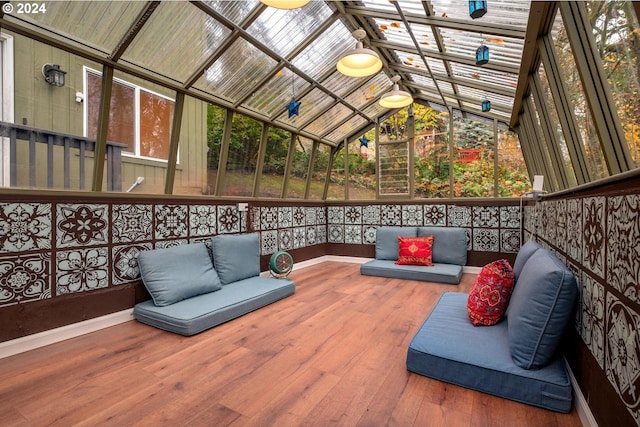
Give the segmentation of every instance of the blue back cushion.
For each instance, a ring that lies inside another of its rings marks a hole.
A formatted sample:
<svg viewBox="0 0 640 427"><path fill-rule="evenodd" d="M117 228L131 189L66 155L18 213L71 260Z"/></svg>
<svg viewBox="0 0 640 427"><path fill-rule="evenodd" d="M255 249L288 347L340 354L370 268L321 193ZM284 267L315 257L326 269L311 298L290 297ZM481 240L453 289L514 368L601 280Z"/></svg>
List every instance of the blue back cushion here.
<svg viewBox="0 0 640 427"><path fill-rule="evenodd" d="M529 240L521 247L517 255L513 266L514 278L516 283L524 265L531 256L535 252L542 247L536 242L532 240Z"/></svg>
<svg viewBox="0 0 640 427"><path fill-rule="evenodd" d="M560 261L556 256L546 249L538 249L530 257L522 269L519 279L515 286L509 303L508 326L509 343L514 363L524 369L535 369L543 367L552 360L566 328L573 317L573 311L578 295L577 283L574 276Z"/></svg>
<svg viewBox="0 0 640 427"><path fill-rule="evenodd" d="M222 285L226 285L246 278L258 276L260 273L260 246L258 233L249 233L251 234L228 235L217 235L212 238L212 251L215 268L218 273Z"/></svg>
<svg viewBox="0 0 640 427"><path fill-rule="evenodd" d="M463 228L455 227L418 227L418 236L425 236L434 235L434 240L432 250L432 261L435 263L442 263L466 266L467 258L467 239L466 232Z"/></svg>
<svg viewBox="0 0 640 427"><path fill-rule="evenodd" d="M207 248L204 243L192 243L168 248L144 251L139 254L137 260L143 282L150 294L156 306L166 306L194 296L215 291L221 288L220 280L214 268Z"/></svg>
<svg viewBox="0 0 640 427"><path fill-rule="evenodd" d="M377 228L376 233L376 237L375 258L379 260L398 260L399 244L397 236L408 237L417 237L417 227L385 226Z"/></svg>

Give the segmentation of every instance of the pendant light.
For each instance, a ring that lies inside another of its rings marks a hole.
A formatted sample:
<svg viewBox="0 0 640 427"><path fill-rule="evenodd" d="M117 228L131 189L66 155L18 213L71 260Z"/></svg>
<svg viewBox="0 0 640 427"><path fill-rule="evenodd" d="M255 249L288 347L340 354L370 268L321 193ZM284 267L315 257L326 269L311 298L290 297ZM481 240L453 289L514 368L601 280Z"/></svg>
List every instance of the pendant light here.
<svg viewBox="0 0 640 427"><path fill-rule="evenodd" d="M476 19L481 17L485 15L487 11L487 0L469 0L469 11L471 19Z"/></svg>
<svg viewBox="0 0 640 427"><path fill-rule="evenodd" d="M353 77L365 77L376 73L380 71L382 67L382 62L377 54L373 50L364 48L362 40L366 37L366 32L362 29L357 29L352 34L357 41L356 48L341 56L336 66L337 70L345 75Z"/></svg>
<svg viewBox="0 0 640 427"><path fill-rule="evenodd" d="M380 105L386 108L401 108L412 104L413 100L412 96L407 92L399 90L398 81L400 80L400 76L397 75L391 78L391 79L394 84L392 90L382 95L379 101Z"/></svg>
<svg viewBox="0 0 640 427"><path fill-rule="evenodd" d="M286 10L298 8L305 6L311 0L259 0L264 4L268 6L280 9L286 9Z"/></svg>

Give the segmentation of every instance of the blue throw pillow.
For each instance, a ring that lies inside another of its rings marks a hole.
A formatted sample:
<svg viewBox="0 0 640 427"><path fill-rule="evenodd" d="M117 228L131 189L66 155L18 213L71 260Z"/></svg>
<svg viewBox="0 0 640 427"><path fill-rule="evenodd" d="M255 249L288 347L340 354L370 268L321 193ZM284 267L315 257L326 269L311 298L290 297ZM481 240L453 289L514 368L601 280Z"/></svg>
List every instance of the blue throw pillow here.
<svg viewBox="0 0 640 427"><path fill-rule="evenodd" d="M214 265L217 272L220 278L222 285L227 285L234 282L248 278L260 275L260 246L258 233L252 233L250 234L228 235L217 235L212 238L212 249Z"/></svg>
<svg viewBox="0 0 640 427"><path fill-rule="evenodd" d="M522 269L519 279L516 283L509 303L508 318L508 336L512 357L515 364L524 369L535 369L543 367L552 361L567 326L573 317L573 311L578 295L577 283L574 276L560 261L556 256L546 249L538 249L530 257Z"/></svg>
<svg viewBox="0 0 640 427"><path fill-rule="evenodd" d="M376 235L375 258L379 260L387 260L398 261L399 247L398 236L405 237L417 237L417 227L386 226L377 228Z"/></svg>
<svg viewBox="0 0 640 427"><path fill-rule="evenodd" d="M194 296L215 291L221 288L220 280L212 264L209 252L204 243L193 243L168 248L144 251L139 254L137 260L143 282L151 296L156 306L166 306Z"/></svg>

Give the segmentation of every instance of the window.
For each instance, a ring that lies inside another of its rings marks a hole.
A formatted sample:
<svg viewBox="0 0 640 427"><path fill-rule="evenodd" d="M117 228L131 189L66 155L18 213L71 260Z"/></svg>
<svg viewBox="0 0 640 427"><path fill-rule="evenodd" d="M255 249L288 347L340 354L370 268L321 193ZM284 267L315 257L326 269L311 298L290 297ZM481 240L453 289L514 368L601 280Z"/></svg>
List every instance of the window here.
<svg viewBox="0 0 640 427"><path fill-rule="evenodd" d="M168 160L171 129L174 107L174 101L168 98L121 80L114 79L110 104L109 125L107 140L127 145L123 152L137 157L164 161ZM90 70L86 70L86 135L91 138L95 138L97 133L102 79L100 73Z"/></svg>

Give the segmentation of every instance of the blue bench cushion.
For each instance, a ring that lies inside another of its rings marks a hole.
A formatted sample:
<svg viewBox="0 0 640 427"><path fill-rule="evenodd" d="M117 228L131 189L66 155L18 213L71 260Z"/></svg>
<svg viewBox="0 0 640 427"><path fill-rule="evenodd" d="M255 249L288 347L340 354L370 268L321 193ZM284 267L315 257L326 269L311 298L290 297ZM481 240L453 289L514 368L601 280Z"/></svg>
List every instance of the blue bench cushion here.
<svg viewBox="0 0 640 427"><path fill-rule="evenodd" d="M268 278L259 276L242 280L230 286L224 286L218 291L193 297L164 307L155 306L150 300L136 304L133 313L135 318L140 322L172 332L187 336L193 335L291 295L295 292L295 285L293 281Z"/></svg>
<svg viewBox="0 0 640 427"><path fill-rule="evenodd" d="M521 247L517 255L513 266L514 276L516 282L522 270L522 269L529 258L539 249L542 247L536 242L532 240L529 240Z"/></svg>
<svg viewBox="0 0 640 427"><path fill-rule="evenodd" d="M174 247L145 251L141 252L138 256L137 261L143 283L153 299L153 303L158 306L166 306L194 296L219 290L221 286L220 280L214 268L207 248L204 243L178 245Z"/></svg>
<svg viewBox="0 0 640 427"><path fill-rule="evenodd" d="M360 270L361 274L365 275L395 278L452 284L458 284L462 276L462 265L444 264L435 263L431 266L401 265L396 265L394 261L375 259L361 265Z"/></svg>
<svg viewBox="0 0 640 427"><path fill-rule="evenodd" d="M493 326L480 328L473 326L469 321L466 306L468 295L463 293L448 292L443 294L410 343L407 356L407 369L418 374L512 400L564 413L570 412L572 403L572 389L565 366L560 358L555 359L541 370L524 370L512 362L509 346L506 320Z"/></svg>
<svg viewBox="0 0 640 427"><path fill-rule="evenodd" d="M212 238L212 245L213 261L223 286L247 278L260 275L260 246L258 233L251 233L249 234L227 235L217 235Z"/></svg>
<svg viewBox="0 0 640 427"><path fill-rule="evenodd" d="M379 260L389 260L396 261L398 258L399 247L398 236L407 237L417 237L417 227L384 226L377 229L376 232L375 258Z"/></svg>
<svg viewBox="0 0 640 427"><path fill-rule="evenodd" d="M433 235L434 239L432 250L432 261L435 263L442 263L460 265L466 265L467 261L467 237L466 232L463 228L455 227L418 227L418 237Z"/></svg>
<svg viewBox="0 0 640 427"><path fill-rule="evenodd" d="M519 366L526 369L537 369L547 364L554 356L567 326L573 317L573 310L579 294L575 278L568 268L554 255L546 249L538 249L527 260L516 283L509 303L508 314L509 325L508 334L513 360Z"/></svg>

